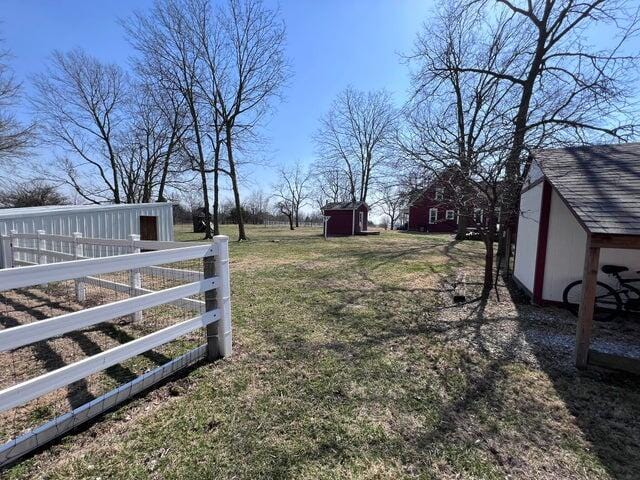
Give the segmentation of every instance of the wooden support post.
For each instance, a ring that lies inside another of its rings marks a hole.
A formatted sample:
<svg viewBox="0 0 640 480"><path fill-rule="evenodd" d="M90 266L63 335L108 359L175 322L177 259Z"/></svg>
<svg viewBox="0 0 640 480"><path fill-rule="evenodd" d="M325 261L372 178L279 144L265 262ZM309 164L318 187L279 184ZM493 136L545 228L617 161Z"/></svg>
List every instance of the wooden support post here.
<svg viewBox="0 0 640 480"><path fill-rule="evenodd" d="M79 242L82 237L82 233L78 232L74 232L73 235L74 241L73 246L74 248L73 253L75 261L83 257L83 244ZM86 299L86 288L85 284L82 279L76 279L75 284L76 298L78 302L84 302Z"/></svg>
<svg viewBox="0 0 640 480"><path fill-rule="evenodd" d="M588 357L593 320L599 263L600 248L592 246L590 238L587 239L583 277L583 284L581 300L578 317L576 340L576 366L579 368L586 368L588 361Z"/></svg>
<svg viewBox="0 0 640 480"><path fill-rule="evenodd" d="M137 295L137 293L142 286L142 281L141 274L139 269L135 269L130 271L130 285L133 296ZM131 244L131 253L140 253L140 248L134 243L140 241L140 235L136 234L132 234L129 236ZM135 321L142 321L142 311L138 311L133 314L132 319Z"/></svg>
<svg viewBox="0 0 640 480"><path fill-rule="evenodd" d="M218 275L218 285L216 289L205 292L205 310L210 311L218 308L221 316L217 322L207 325L206 330L209 361L232 355L232 326L231 319L230 286L228 243L228 237L223 235L214 236L214 245L216 245L217 255L203 258L204 278L210 278Z"/></svg>

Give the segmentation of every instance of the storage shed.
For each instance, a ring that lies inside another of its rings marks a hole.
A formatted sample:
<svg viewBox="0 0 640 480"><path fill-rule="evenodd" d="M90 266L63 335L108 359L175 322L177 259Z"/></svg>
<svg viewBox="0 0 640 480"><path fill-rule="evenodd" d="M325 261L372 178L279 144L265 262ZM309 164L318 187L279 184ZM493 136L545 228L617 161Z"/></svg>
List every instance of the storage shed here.
<svg viewBox="0 0 640 480"><path fill-rule="evenodd" d="M75 232L80 232L85 237L115 239L127 239L130 234L139 234L143 240L173 241L173 205L169 203L149 203L145 204L74 205L69 205L0 209L0 234L7 235L14 229L19 233L35 233L39 230L43 230L48 234L71 236Z"/></svg>
<svg viewBox="0 0 640 480"><path fill-rule="evenodd" d="M596 280L611 284L611 279L601 271L602 265L616 265L628 267L630 271L640 270L640 171L640 143L629 144L590 146L534 151L534 162L522 190L518 225L514 277L518 284L531 295L535 303L541 304L561 302L564 289L571 282L582 279L583 285L578 330L577 365L586 366L594 304Z"/></svg>
<svg viewBox="0 0 640 480"><path fill-rule="evenodd" d="M369 208L365 202L339 202L335 203L328 203L322 208L323 214L326 218L324 225L324 236L343 236L363 234L367 233L368 212Z"/></svg>

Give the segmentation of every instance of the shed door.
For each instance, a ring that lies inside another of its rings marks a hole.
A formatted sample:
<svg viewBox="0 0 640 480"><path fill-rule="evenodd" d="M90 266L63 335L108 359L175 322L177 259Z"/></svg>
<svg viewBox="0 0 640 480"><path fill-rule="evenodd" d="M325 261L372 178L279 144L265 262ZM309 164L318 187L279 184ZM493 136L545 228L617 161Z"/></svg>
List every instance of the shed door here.
<svg viewBox="0 0 640 480"><path fill-rule="evenodd" d="M157 220L157 216L140 216L140 234L141 240L158 240Z"/></svg>

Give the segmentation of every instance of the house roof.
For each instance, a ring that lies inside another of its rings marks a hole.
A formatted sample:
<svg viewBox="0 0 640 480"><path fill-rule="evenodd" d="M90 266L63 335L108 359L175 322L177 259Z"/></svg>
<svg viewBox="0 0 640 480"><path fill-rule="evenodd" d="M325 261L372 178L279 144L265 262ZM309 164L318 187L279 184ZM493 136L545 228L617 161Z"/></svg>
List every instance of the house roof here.
<svg viewBox="0 0 640 480"><path fill-rule="evenodd" d="M627 143L629 144L588 146L541 150L534 152L534 157L545 176L557 191L580 222L589 233L640 235L640 143Z"/></svg>
<svg viewBox="0 0 640 480"><path fill-rule="evenodd" d="M355 202L337 202L327 203L321 210L351 210L361 208L359 207L364 206L368 209L367 203L361 201Z"/></svg>

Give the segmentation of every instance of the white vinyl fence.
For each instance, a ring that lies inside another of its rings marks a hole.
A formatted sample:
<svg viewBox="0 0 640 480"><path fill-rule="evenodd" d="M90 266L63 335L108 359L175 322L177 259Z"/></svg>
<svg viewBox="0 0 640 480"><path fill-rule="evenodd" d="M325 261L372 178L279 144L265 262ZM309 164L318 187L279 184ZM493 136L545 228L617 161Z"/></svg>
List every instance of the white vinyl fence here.
<svg viewBox="0 0 640 480"><path fill-rule="evenodd" d="M163 305L167 305L201 313L134 339L0 390L0 415L45 395L182 337L203 327L206 331L205 343L77 408L15 438L0 446L0 468L168 377L179 370L204 358L214 359L231 355L232 347L228 237L218 235L211 244L187 246L183 243L140 241L136 235L129 240L116 240L83 238L78 234L66 237L40 232L36 235L13 233L1 239L5 264L17 267L0 270L0 292L15 291L72 281L71 290L77 303L85 302L88 289L95 287L114 291L125 298L0 330L0 352L13 352L28 345L73 333L129 315L134 325L141 321L145 310ZM145 276L189 282L155 291L145 286ZM202 258L201 271L182 268L172 268L172 264ZM117 281L108 276L114 272L128 272L128 282ZM202 294L204 300L189 298Z"/></svg>
<svg viewBox="0 0 640 480"><path fill-rule="evenodd" d="M271 220L266 220L262 223L264 227L279 226L284 226L289 227L289 221ZM323 224L319 222L305 221L299 221L299 227L310 227L319 228L323 226Z"/></svg>

